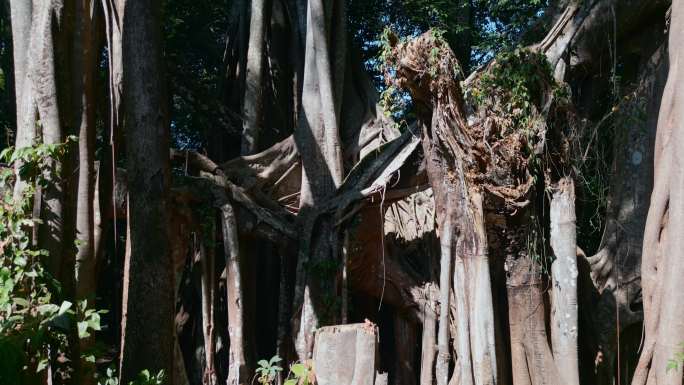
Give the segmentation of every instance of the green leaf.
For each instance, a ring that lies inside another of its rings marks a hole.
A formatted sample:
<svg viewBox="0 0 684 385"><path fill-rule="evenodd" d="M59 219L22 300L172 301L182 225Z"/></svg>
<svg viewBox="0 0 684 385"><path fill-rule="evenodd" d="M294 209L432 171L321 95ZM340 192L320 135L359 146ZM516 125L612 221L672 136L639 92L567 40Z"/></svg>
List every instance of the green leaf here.
<svg viewBox="0 0 684 385"><path fill-rule="evenodd" d="M100 321L100 315L97 313L93 313L90 317L88 321L88 326L92 329L97 331L101 330Z"/></svg>
<svg viewBox="0 0 684 385"><path fill-rule="evenodd" d="M148 380L150 379L150 374L149 370L146 369L142 371L138 376L139 379Z"/></svg>
<svg viewBox="0 0 684 385"><path fill-rule="evenodd" d="M13 299L14 304L21 307L25 308L29 307L29 302L25 298L17 297Z"/></svg>
<svg viewBox="0 0 684 385"><path fill-rule="evenodd" d="M47 315L56 313L59 309L58 305L52 304L44 304L37 307L37 311L42 315Z"/></svg>
<svg viewBox="0 0 684 385"><path fill-rule="evenodd" d="M86 321L79 321L77 325L79 338L82 339L90 336L90 333L88 333L88 322Z"/></svg>
<svg viewBox="0 0 684 385"><path fill-rule="evenodd" d="M7 148L6 148L0 152L0 160L4 159L5 160L9 163L11 161L9 161L12 155L12 153L14 149L13 147L9 147Z"/></svg>
<svg viewBox="0 0 684 385"><path fill-rule="evenodd" d="M46 368L48 364L48 362L47 358L43 358L38 362L36 370L37 373L40 372Z"/></svg>
<svg viewBox="0 0 684 385"><path fill-rule="evenodd" d="M297 385L297 380L295 379L289 379L285 381L284 385Z"/></svg>
<svg viewBox="0 0 684 385"><path fill-rule="evenodd" d="M70 309L72 305L72 303L68 301L64 301L61 305L58 312L58 315L63 315L66 311Z"/></svg>
<svg viewBox="0 0 684 385"><path fill-rule="evenodd" d="M277 363L282 361L282 358L277 355L271 358L269 363L272 364Z"/></svg>
<svg viewBox="0 0 684 385"><path fill-rule="evenodd" d="M290 369L295 376L300 378L307 374L307 367L306 369L305 365L298 363L300 364L296 364L292 365Z"/></svg>
<svg viewBox="0 0 684 385"><path fill-rule="evenodd" d="M269 362L265 360L259 360L257 364L262 367L264 368L268 368L269 366Z"/></svg>

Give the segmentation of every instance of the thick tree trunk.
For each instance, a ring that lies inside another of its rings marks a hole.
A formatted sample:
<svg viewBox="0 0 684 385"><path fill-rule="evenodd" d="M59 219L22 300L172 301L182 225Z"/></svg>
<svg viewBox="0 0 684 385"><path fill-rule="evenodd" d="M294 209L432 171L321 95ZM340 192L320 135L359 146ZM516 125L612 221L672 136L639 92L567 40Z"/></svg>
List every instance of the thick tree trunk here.
<svg viewBox="0 0 684 385"><path fill-rule="evenodd" d="M258 152L259 146L259 136L264 120L264 92L266 69L266 41L265 37L267 24L270 20L272 0L251 0L251 14L247 60L243 114L245 118L243 124L241 151L241 155L249 155Z"/></svg>
<svg viewBox="0 0 684 385"><path fill-rule="evenodd" d="M457 358L454 371L455 371L454 377L458 378L460 385L470 385L474 384L473 373L473 366L470 342L470 321L468 316L468 312L466 295L466 278L465 265L463 257L457 256L454 262L454 277L453 275L456 319L456 329L457 333L454 339L455 351Z"/></svg>
<svg viewBox="0 0 684 385"><path fill-rule="evenodd" d="M669 35L669 72L659 112L655 150L654 171L654 185L645 230L642 253L642 281L644 310L645 338L642 353L633 380L634 385L648 384L669 385L681 384L683 369L680 362L675 369L667 369L669 361L681 352L681 343L684 339L684 297L672 294L681 288L684 264L679 256L684 245L684 239L675 233L684 226L684 199L681 195L684 188L684 171L681 166L683 160L680 149L684 140L684 132L682 128L684 89L681 85L684 78L682 42L684 38L684 4L673 1Z"/></svg>
<svg viewBox="0 0 684 385"><path fill-rule="evenodd" d="M27 59L29 52L29 47L32 17L33 10L32 1L22 0L10 0L9 3L11 28L12 32L13 64L15 84L15 100L17 117L20 117L21 107L23 93L30 89L24 84L27 77ZM21 136L18 133L17 137Z"/></svg>
<svg viewBox="0 0 684 385"><path fill-rule="evenodd" d="M451 242L452 257L454 261L454 287L457 333L456 337L459 377L463 384L495 384L497 376L492 299L489 266L487 258L487 243L483 220L482 197L477 187L464 184L464 176L457 173L462 170L460 154L449 154L454 157L449 160L442 154L447 145L438 138L446 127L435 127L441 120L433 116L433 128L423 136L424 151L427 155L427 173L434 191L438 225L444 226L445 220L460 224L458 228L453 230L457 235L452 237Z"/></svg>
<svg viewBox="0 0 684 385"><path fill-rule="evenodd" d="M423 326L421 344L421 357L420 380L420 385L433 385L434 381L433 377L434 371L436 348L436 331L437 319L434 304L436 303L435 299L429 297L432 290L427 288L428 297L423 307L422 312Z"/></svg>
<svg viewBox="0 0 684 385"><path fill-rule="evenodd" d="M126 1L123 35L124 98L127 134L126 138L129 212L128 219L130 252L125 262L123 304L121 357L121 383L127 383L135 379L139 372L146 368L153 374L163 369L166 373L173 373L174 344L174 277L173 264L170 257L168 226L168 194L170 182L169 153L169 132L166 101L164 87L161 41L161 1L151 0ZM170 377L169 384L173 384L174 379Z"/></svg>
<svg viewBox="0 0 684 385"><path fill-rule="evenodd" d="M449 315L452 273L452 235L453 229L451 223L451 218L447 217L443 222L443 226L440 230L440 246L441 251L440 268L440 302L439 325L437 339L438 354L435 371L436 375L437 385L447 385L449 377L449 365L450 361L449 342ZM447 201L447 211L449 211L449 204Z"/></svg>
<svg viewBox="0 0 684 385"><path fill-rule="evenodd" d="M60 28L53 24L57 17L57 13L61 10L55 0L49 0L34 3L28 63L28 71L42 129L43 144L56 144L64 142L65 135L58 97L59 92L57 79L58 71L56 67L58 63L63 65L63 52L58 52L56 44L60 37ZM47 181L47 187L42 190L42 201L43 205L41 217L44 222L39 231L39 244L49 252L48 269L54 276L63 279L61 269L64 238L65 191L62 160L53 158L51 166L52 170L44 170L44 177ZM61 283L66 284L66 280Z"/></svg>
<svg viewBox="0 0 684 385"><path fill-rule="evenodd" d="M471 250L465 249L462 255L466 258L467 287L470 323L472 327L470 336L473 356L473 371L475 378L475 384L496 384L498 379L494 323L491 277L488 256L488 247L484 219L482 194L478 188L471 188L468 193L472 209L471 216L474 226L474 238Z"/></svg>
<svg viewBox="0 0 684 385"><path fill-rule="evenodd" d="M214 255L213 250L207 250L205 243L212 245L213 241L205 242L203 237L211 237L213 234L213 225L209 230L212 234L199 234L196 242L198 242L197 251L201 266L201 288L202 310L202 326L204 341L205 363L203 381L203 385L217 385L217 379L215 369L215 344L214 305L215 301L214 268Z"/></svg>
<svg viewBox="0 0 684 385"><path fill-rule="evenodd" d="M75 118L79 125L79 158L76 218L77 245L76 266L76 297L81 298L86 298L95 291L94 227L95 177L95 165L94 161L95 137L94 82L97 48L94 41L95 37L94 22L92 16L95 12L95 4L90 0L83 0L77 4L76 24L75 28L74 45L75 56L72 68L74 73L83 75L74 77L74 98L78 101L75 105Z"/></svg>
<svg viewBox="0 0 684 385"><path fill-rule="evenodd" d="M422 141L427 175L434 194L437 224L442 229L446 220L458 226L451 241L454 264L454 290L457 319L456 353L458 357L458 377L463 384L497 384L497 369L492 296L481 187L473 179L475 161L472 147L474 143L467 123L460 84L456 79L453 69L457 64L449 48L436 41L431 33L427 33L413 40L395 47L392 60L397 64L396 76L400 85L406 87L411 92L418 109L418 115L423 125ZM427 53L437 49L441 56L438 63L432 65ZM434 73L430 79L423 79L424 73Z"/></svg>
<svg viewBox="0 0 684 385"><path fill-rule="evenodd" d="M102 0L103 20L107 52L108 78L107 76L108 119L104 126L108 128L108 153L105 160L101 162L98 171L98 181L99 207L98 213L101 217L106 217L105 213L112 212L113 224L112 228L115 239L117 238L116 191L120 191L120 186L117 186L117 180L122 178L117 177L117 155L118 145L123 133L123 105L122 101L123 85L123 48L122 31L124 12L124 0ZM97 238L95 245L95 257L101 253L101 238ZM108 220L100 220L99 231L103 232L107 228Z"/></svg>
<svg viewBox="0 0 684 385"><path fill-rule="evenodd" d="M578 329L577 285L578 270L576 258L576 232L574 186L573 180L567 177L558 181L558 191L554 192L550 205L551 236L550 241L556 258L552 265L553 301L551 315L551 334L554 360L556 364L562 383L568 385L579 385L578 347L577 343Z"/></svg>
<svg viewBox="0 0 684 385"><path fill-rule="evenodd" d="M316 206L331 198L341 183L343 175L341 147L337 111L342 96L335 94L335 81L328 42L332 19L337 23L345 22L338 13L332 13L337 6L318 0L308 2L307 27L302 102L295 139L302 158L302 183L300 201L300 215L303 226L303 240L300 246L295 297L295 317L299 316L292 330L296 333L295 349L301 361L310 358L314 341L313 331L322 324L331 323L337 316L331 301L335 296L334 274L325 264L337 264L338 235L331 216L317 219ZM318 265L314 268L303 269L306 264Z"/></svg>
<svg viewBox="0 0 684 385"><path fill-rule="evenodd" d="M522 257L515 260L510 260L507 264L510 277L507 282L512 366L513 385L565 385L560 379L548 341L546 329L545 312L541 274L540 270L529 257Z"/></svg>
<svg viewBox="0 0 684 385"><path fill-rule="evenodd" d="M241 147L240 154L244 156L257 153L262 141L261 135L267 121L266 113L271 113L265 108L265 104L268 99L269 79L268 75L269 59L267 55L267 39L273 6L271 0L251 0L251 6L249 26L249 39L246 50L246 59L244 71L244 96L242 102L242 110L244 118L242 125ZM251 316L257 312L257 268L253 259L248 259L238 266L243 271L238 276L243 277L244 286L241 288L244 292L245 307L240 309L244 314L245 325L243 331L245 347L241 348L246 351L246 367L249 368L256 349L256 319ZM242 250L249 250L249 254L259 255L263 254L261 244L246 242L242 242Z"/></svg>
<svg viewBox="0 0 684 385"><path fill-rule="evenodd" d="M226 261L226 280L228 311L228 327L230 343L229 364L229 371L227 381L227 385L242 385L247 383L249 379L246 372L245 349L243 333L244 325L244 295L242 287L242 278L240 266L240 251L237 232L237 224L233 207L229 202L225 202L221 208L223 242Z"/></svg>
<svg viewBox="0 0 684 385"><path fill-rule="evenodd" d="M17 124L17 129L14 147L18 149L32 145L36 136L36 106L28 69L28 60L30 43L33 8L32 1L24 0L12 0L9 2L11 19L13 54L13 60L15 91ZM21 165L18 161L15 165L16 181L14 191L14 199L18 199L26 187L18 173Z"/></svg>
<svg viewBox="0 0 684 385"><path fill-rule="evenodd" d="M96 132L94 96L95 88L95 75L98 53L95 24L96 4L94 0L81 0L76 2L74 34L72 40L73 53L72 64L72 73L77 75L72 78L73 112L74 124L79 126L77 197L76 195L76 244L77 250L75 262L75 295L78 300L85 299L94 304L93 295L96 291L95 228L95 204L97 198L95 192L95 136ZM85 362L76 376L81 384L89 384L94 382L95 366ZM81 340L81 352L85 352L92 344L93 339Z"/></svg>
<svg viewBox="0 0 684 385"><path fill-rule="evenodd" d="M592 310L593 332L598 338L599 347L603 360L597 362L598 383L609 383L614 375L617 341L617 329L623 330L643 320L643 313L636 307L641 299L641 262L642 246L650 193L653 185L653 148L661 96L667 76L667 50L663 44L648 60L644 57L637 88L623 99L615 116L620 132L614 139L613 173L611 177L603 236L597 253L587 258L591 268L591 278L599 294L598 302ZM636 120L635 116L646 116Z"/></svg>

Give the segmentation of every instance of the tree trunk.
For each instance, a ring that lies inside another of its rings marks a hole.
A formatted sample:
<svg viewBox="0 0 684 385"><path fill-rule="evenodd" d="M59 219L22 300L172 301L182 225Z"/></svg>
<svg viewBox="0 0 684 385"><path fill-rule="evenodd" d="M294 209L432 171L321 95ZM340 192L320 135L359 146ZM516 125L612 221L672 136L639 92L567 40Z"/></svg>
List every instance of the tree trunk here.
<svg viewBox="0 0 684 385"><path fill-rule="evenodd" d="M126 137L129 213L128 218L130 253L127 253L124 276L121 359L121 383L127 383L135 379L139 372L146 369L153 373L163 370L166 374L173 373L174 344L174 277L173 264L170 257L168 226L168 194L170 182L169 153L169 132L163 73L160 18L162 5L161 1L149 0L125 1L125 16L123 28L123 40L124 102L126 113ZM168 384L174 384L172 375Z"/></svg>
<svg viewBox="0 0 684 385"><path fill-rule="evenodd" d="M530 257L522 257L515 260L507 261L508 271L510 277L507 282L512 366L513 385L563 385L560 379L548 341L546 330L545 313L541 273Z"/></svg>
<svg viewBox="0 0 684 385"><path fill-rule="evenodd" d="M648 210L649 197L653 186L653 149L660 102L667 75L667 51L664 43L647 61L644 57L637 89L629 94L620 104L615 118L621 131L613 140L614 155L604 230L598 252L587 258L591 268L591 278L600 295L596 306L592 308L593 333L598 337L600 354L605 358L597 363L598 383L608 384L613 379L617 344L617 329L623 330L643 320L643 313L636 306L641 299L641 259L644 231ZM645 119L635 119L635 117L645 113Z"/></svg>
<svg viewBox="0 0 684 385"><path fill-rule="evenodd" d="M243 117L240 155L245 156L252 155L258 152L267 119L264 115L271 112L264 106L268 96L267 89L269 59L267 55L267 37L271 20L271 13L273 6L271 0L251 0L248 41L246 49L246 60L245 64L242 107ZM243 312L244 321L243 342L247 345L239 349L246 351L246 360L245 367L251 371L252 362L256 349L256 318L250 318L257 310L257 268L254 259L247 259L237 266L243 270L238 276L243 278L244 308L239 309ZM241 242L242 250L249 250L246 254L262 255L260 244L248 242Z"/></svg>
<svg viewBox="0 0 684 385"><path fill-rule="evenodd" d="M335 296L335 286L329 264L337 265L338 236L332 217L318 218L315 213L317 205L331 198L341 183L343 174L337 111L342 96L335 94L335 81L328 43L331 21L343 23L343 19L332 11L337 6L318 0L308 2L307 27L302 102L295 139L302 158L302 183L300 201L300 214L303 232L303 240L300 246L295 297L295 316L301 315L292 330L296 333L295 345L300 361L310 358L313 347L313 332L321 324L330 324L336 317L332 301ZM304 271L305 264L313 266Z"/></svg>
<svg viewBox="0 0 684 385"><path fill-rule="evenodd" d="M13 0L9 1L11 19L13 54L13 61L16 105L17 127L15 142L16 149L33 145L36 135L36 108L28 64L28 60L30 45L33 8L32 1L24 0ZM26 186L19 175L21 165L18 161L15 165L16 181L14 191L14 200L19 199Z"/></svg>
<svg viewBox="0 0 684 385"><path fill-rule="evenodd" d="M454 264L454 277L453 275L456 319L456 328L457 334L454 339L455 351L457 358L454 371L461 385L471 385L474 383L473 374L473 366L470 342L470 327L468 313L466 294L466 278L465 265L462 257L456 256Z"/></svg>
<svg viewBox="0 0 684 385"><path fill-rule="evenodd" d="M77 245L76 266L76 297L84 299L95 290L94 230L95 173L94 156L95 139L94 92L94 73L96 61L97 48L94 41L95 34L92 15L95 11L93 1L85 0L78 4L74 42L74 49L77 53L74 59L73 72L82 76L76 76L74 80L74 97L78 102L75 106L75 116L79 125L79 162L76 216Z"/></svg>
<svg viewBox="0 0 684 385"><path fill-rule="evenodd" d="M240 265L240 250L238 242L237 225L233 208L230 203L226 201L221 208L223 241L226 261L226 280L228 311L228 327L230 343L229 364L229 371L227 381L227 385L242 385L247 383L249 378L246 372L245 348L243 335L244 321L244 295L242 287L242 279Z"/></svg>
<svg viewBox="0 0 684 385"><path fill-rule="evenodd" d="M111 191L117 191L116 180L116 155L118 148L118 144L123 133L123 36L122 31L125 8L125 0L102 0L102 7L104 15L105 30L108 54L108 86L109 108L108 122L109 132L109 161L103 163L109 165L109 169L102 173L108 177L107 183L111 182ZM103 200L112 211L116 210L115 194L110 194L111 202ZM116 215L114 215L114 234L116 237Z"/></svg>
<svg viewBox="0 0 684 385"><path fill-rule="evenodd" d="M433 377L434 373L436 346L436 327L437 321L435 309L431 307L435 304L434 298L430 298L429 296L432 291L428 288L425 293L428 293L428 298L423 306L422 313L423 325L421 345L421 358L420 381L420 385L433 385L434 381Z"/></svg>
<svg viewBox="0 0 684 385"><path fill-rule="evenodd" d="M462 92L452 68L458 65L451 51L436 40L430 32L413 40L395 47L392 60L397 64L396 75L399 84L410 91L417 106L418 116L423 126L422 140L427 175L434 194L437 225L442 229L446 220L458 225L451 240L454 265L454 290L457 319L457 349L459 377L462 384L496 384L498 376L494 335L494 322L487 240L485 229L481 187L472 178L474 164L478 164L472 152L473 141L467 125ZM435 66L431 64L428 53L437 49L442 58ZM428 81L421 79L422 73L434 73L434 78Z"/></svg>
<svg viewBox="0 0 684 385"><path fill-rule="evenodd" d="M475 378L475 384L496 384L498 379L494 325L492 291L488 255L488 247L485 229L482 194L478 188L471 188L469 192L471 209L471 216L474 226L474 241L471 250L464 250L462 255L466 258L467 288L470 323L472 327L470 336L473 356L473 370Z"/></svg>
<svg viewBox="0 0 684 385"><path fill-rule="evenodd" d="M43 144L58 144L64 142L65 134L63 127L63 118L60 114L59 94L57 77L58 73L57 64L64 64L63 57L64 52L58 52L56 42L60 40L60 28L53 24L56 19L57 14L60 10L56 1L50 0L34 3L28 63L28 70L37 107L42 130ZM61 159L52 159L51 170L44 170L44 177L47 182L47 187L42 190L42 201L43 205L41 217L44 222L39 231L39 244L49 252L48 269L58 279L64 278L61 270L63 245L64 241L65 187L62 175L63 171L63 163ZM66 280L61 282L66 285Z"/></svg>
<svg viewBox="0 0 684 385"><path fill-rule="evenodd" d="M76 2L74 35L72 41L73 53L72 72L83 75L73 77L72 85L74 124L79 127L78 162L78 174L76 204L76 242L77 248L75 264L75 295L77 300L85 299L94 304L93 295L96 289L95 230L95 203L96 199L95 188L95 133L96 135L94 95L95 75L98 53L95 25L96 5L94 0L83 0ZM77 376L80 383L86 385L94 382L95 366L85 362ZM93 339L81 340L80 349L83 354L92 345Z"/></svg>
<svg viewBox="0 0 684 385"><path fill-rule="evenodd" d="M451 224L451 220L448 216L443 222L443 226L440 230L441 260L440 258L440 302L439 325L437 339L438 354L435 373L436 373L437 385L447 385L449 377L449 365L450 361L449 344L449 315L451 287L452 271L451 265L452 255L452 244L451 240L453 230ZM449 211L449 201L447 201L447 211Z"/></svg>
<svg viewBox="0 0 684 385"><path fill-rule="evenodd" d="M198 234L197 245L201 269L201 288L202 310L202 326L204 341L205 363L203 381L203 385L217 385L217 379L215 369L215 353L214 306L215 301L214 268L214 255L213 250L207 250L205 243L213 245L213 241L205 242L203 237L212 237L214 228L210 226L209 230L212 234Z"/></svg>
<svg viewBox="0 0 684 385"><path fill-rule="evenodd" d="M562 383L568 385L579 385L578 347L577 342L578 329L577 284L578 271L576 258L576 230L574 194L574 182L567 176L558 182L558 191L554 192L550 205L551 235L550 241L556 258L552 265L553 306L551 314L551 334L554 360L556 364Z"/></svg>
<svg viewBox="0 0 684 385"><path fill-rule="evenodd" d="M243 114L245 118L243 123L241 155L250 155L259 151L259 136L264 120L264 81L266 65L266 41L265 37L267 24L270 20L271 0L251 0L251 14L247 60Z"/></svg>
<svg viewBox="0 0 684 385"><path fill-rule="evenodd" d="M684 273L684 264L679 256L684 245L684 240L675 233L684 226L684 199L681 195L684 187L684 171L681 166L683 160L680 149L684 140L684 132L682 128L684 89L681 85L684 78L684 69L680 68L684 53L682 42L684 35L684 3L672 2L669 38L669 72L659 112L655 150L654 171L654 185L645 230L642 253L642 280L644 311L645 335L643 350L631 384L678 385L682 383L683 368L681 362L674 368L668 368L668 364L681 350L681 344L684 339L684 297L674 294L681 286Z"/></svg>

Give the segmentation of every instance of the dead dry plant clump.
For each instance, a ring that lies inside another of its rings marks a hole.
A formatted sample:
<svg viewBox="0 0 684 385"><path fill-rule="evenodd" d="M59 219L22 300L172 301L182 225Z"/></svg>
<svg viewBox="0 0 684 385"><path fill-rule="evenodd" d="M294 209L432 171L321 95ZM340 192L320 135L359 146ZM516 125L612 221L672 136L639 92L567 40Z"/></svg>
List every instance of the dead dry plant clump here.
<svg viewBox="0 0 684 385"><path fill-rule="evenodd" d="M437 136L431 141L445 144L442 151L446 157L459 158L457 163L463 165L463 173L468 183L480 186L489 193L505 201L507 207L514 209L526 206L532 188L542 174L548 186L569 168L570 151L568 146L573 116L565 87L555 81L545 57L541 54L522 48L500 54L484 68L462 82L459 63L440 34L428 32L406 42L391 36L387 40L392 47L391 53L386 55L385 80L388 85L409 90L413 98L418 115L426 125L433 126L426 134ZM556 132L549 135L550 124L555 125ZM548 149L549 144L553 144L553 150Z"/></svg>

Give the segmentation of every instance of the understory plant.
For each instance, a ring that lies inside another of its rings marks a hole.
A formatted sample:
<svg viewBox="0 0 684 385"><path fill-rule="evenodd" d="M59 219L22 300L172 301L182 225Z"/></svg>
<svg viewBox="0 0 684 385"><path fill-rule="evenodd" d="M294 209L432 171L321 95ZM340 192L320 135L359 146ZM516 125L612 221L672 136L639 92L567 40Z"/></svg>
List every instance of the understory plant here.
<svg viewBox="0 0 684 385"><path fill-rule="evenodd" d="M74 361L73 352L78 339L89 337L91 332L100 330L100 315L105 312L89 308L86 301L74 303L62 298L60 284L45 268L45 261L51 257L45 250L38 248L33 239L33 231L42 221L33 217L32 210L36 188L46 187L48 175L54 172L52 160L64 157L75 138L69 138L65 143L33 146L19 149L7 148L0 155L0 161L4 161L9 166L0 168L0 384L13 384L34 383L45 377L43 372L50 367L53 376L69 377L72 373L68 363ZM14 167L17 163L19 176L26 182L26 187L18 194L12 193L15 179ZM95 358L92 352L80 352L76 359L94 362Z"/></svg>
<svg viewBox="0 0 684 385"><path fill-rule="evenodd" d="M283 359L276 355L269 360L260 360L258 363L259 367L256 369L255 378L258 383L264 385L271 385L275 383L278 375L284 369L279 364ZM307 385L314 384L313 372L310 364L300 363L298 362L290 365L290 370L285 380L284 385Z"/></svg>

